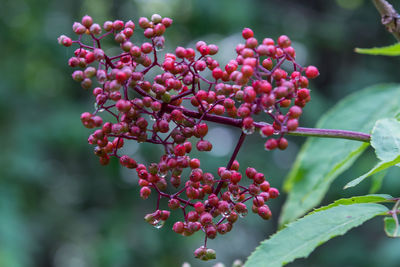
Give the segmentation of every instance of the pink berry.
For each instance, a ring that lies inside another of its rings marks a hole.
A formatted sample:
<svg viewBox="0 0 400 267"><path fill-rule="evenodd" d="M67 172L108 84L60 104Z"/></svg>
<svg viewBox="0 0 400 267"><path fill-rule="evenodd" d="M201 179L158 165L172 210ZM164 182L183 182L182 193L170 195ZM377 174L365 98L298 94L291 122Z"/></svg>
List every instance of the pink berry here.
<svg viewBox="0 0 400 267"><path fill-rule="evenodd" d="M242 35L244 39L247 39L253 37L254 35L253 31L249 28L244 28L242 32Z"/></svg>
<svg viewBox="0 0 400 267"><path fill-rule="evenodd" d="M317 68L314 66L309 66L305 69L305 73L307 77L307 78L312 79L317 77L318 75L319 77L319 72Z"/></svg>
<svg viewBox="0 0 400 267"><path fill-rule="evenodd" d="M275 139L268 139L265 144L264 146L266 150L272 150L276 148L277 148L278 145L278 141Z"/></svg>
<svg viewBox="0 0 400 267"><path fill-rule="evenodd" d="M278 39L278 45L282 48L286 48L290 46L291 44L291 40L285 35L281 35Z"/></svg>

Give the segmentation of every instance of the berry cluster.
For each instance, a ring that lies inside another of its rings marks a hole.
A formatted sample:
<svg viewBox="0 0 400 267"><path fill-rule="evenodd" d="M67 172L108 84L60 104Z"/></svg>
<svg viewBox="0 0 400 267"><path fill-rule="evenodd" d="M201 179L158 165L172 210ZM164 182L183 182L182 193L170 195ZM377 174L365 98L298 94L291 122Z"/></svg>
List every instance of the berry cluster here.
<svg viewBox="0 0 400 267"><path fill-rule="evenodd" d="M237 57L224 66L211 57L218 52L218 46L200 41L196 44L196 49L177 47L174 53L165 53L161 60L160 53L164 45L164 33L173 21L156 14L149 19L143 17L139 19L139 26L144 29L144 36L149 40L139 45L131 41L136 25L131 21L106 21L102 27L87 16L83 16L82 21L73 23L73 30L79 36L76 41L62 34L57 41L64 46L79 45L68 63L71 67L78 67L71 76L85 89L92 88L95 80L98 86L92 89L95 97L95 111L81 114L82 124L88 128L98 128L88 137L88 142L95 146L94 152L99 158L101 164L106 165L112 156L118 158L121 165L127 168L136 169L139 178L140 196L146 200L153 191L157 194L157 206L155 212L145 215L145 221L159 229L170 216L170 211L159 208L161 198L167 198L169 210L182 210L183 219L174 223L172 230L187 237L198 231L205 232L205 244L194 252L196 257L205 260L215 258L215 252L207 247L207 240L229 232L239 217L243 217L249 212L245 202L252 201L252 211L264 219L271 218L271 212L266 202L279 196L278 190L270 186L264 175L250 166L244 171L247 186L241 185L242 176L236 157L246 136L259 129L262 137L266 137L265 149L285 149L288 143L283 135L289 131L295 131L303 108L310 99L307 80L320 74L314 65L304 68L295 62L295 52L288 37L283 35L276 41L266 37L260 44L250 28L245 28L242 33L245 42L236 46ZM212 144L206 140L209 121L241 128L242 133L227 165L218 169L214 175L201 169L200 160L189 156L194 142L198 151L212 151ZM148 165L138 164L133 158L121 154L120 150L128 140L151 143L163 146L164 152L159 161ZM113 37L122 50L119 54L111 56L106 54L100 43L107 36ZM255 122L253 117L264 112L268 115L264 122ZM294 68L290 74L281 66L284 62L289 62ZM153 79L148 78L150 69L159 72ZM104 122L101 116L102 112L109 114L110 121ZM182 173L185 169L189 170L188 174Z"/></svg>

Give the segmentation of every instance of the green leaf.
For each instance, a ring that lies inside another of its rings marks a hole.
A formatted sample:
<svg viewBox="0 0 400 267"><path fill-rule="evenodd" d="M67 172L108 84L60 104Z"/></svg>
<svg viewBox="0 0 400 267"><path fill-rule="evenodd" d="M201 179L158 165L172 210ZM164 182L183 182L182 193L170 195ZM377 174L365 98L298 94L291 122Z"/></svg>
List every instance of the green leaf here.
<svg viewBox="0 0 400 267"><path fill-rule="evenodd" d="M337 200L327 206L324 206L313 211L308 214L310 214L324 210L326 210L336 206L343 205L349 205L363 203L372 203L387 202L391 202L390 200L394 198L390 195L386 194L370 194L372 195L357 196L349 198L345 198Z"/></svg>
<svg viewBox="0 0 400 267"><path fill-rule="evenodd" d="M395 56L399 56L400 54L400 43L396 43L396 44L390 46L382 47L376 48L378 47L370 48L355 48L355 52L362 54L376 55Z"/></svg>
<svg viewBox="0 0 400 267"><path fill-rule="evenodd" d="M373 129L371 137L371 144L374 148L376 154L379 159L385 162L392 161L400 155L400 122L394 118L386 118L377 121Z"/></svg>
<svg viewBox="0 0 400 267"><path fill-rule="evenodd" d="M391 118L386 118L377 121L372 131L371 140L371 145L374 147L376 155L381 161L373 168L370 171L346 184L345 189L347 188L356 186L366 178L374 174L384 170L399 163L400 163L400 123L397 119Z"/></svg>
<svg viewBox="0 0 400 267"><path fill-rule="evenodd" d="M378 215L383 215L389 210L381 204L369 203L361 203L359 204L335 206L329 209L315 212L289 224L287 227L275 234L268 239L263 241L249 257L244 266L258 267L260 266L277 267L291 262L297 258L307 257L315 248L334 237L340 235L344 234L351 229Z"/></svg>
<svg viewBox="0 0 400 267"><path fill-rule="evenodd" d="M391 161L387 162L382 161L380 162L373 168L368 172L361 176L351 181L344 186L344 190L345 189L356 186L366 178L374 174L387 169L388 168L397 164L400 163L400 156L398 156L398 157Z"/></svg>
<svg viewBox="0 0 400 267"><path fill-rule="evenodd" d="M373 175L372 174L371 183L372 181L371 186L369 192L371 194L373 194L379 191L382 185L383 180L387 173L387 170L383 170L383 171L377 173Z"/></svg>
<svg viewBox="0 0 400 267"><path fill-rule="evenodd" d="M291 221L301 216L320 203L332 183L336 177L350 167L354 162L368 146L369 144L350 140L321 138L309 138L302 148L296 160L294 165L285 182L284 186L284 190L289 193L288 197L283 209L280 220L281 225ZM381 118L393 116L399 112L400 108L400 85L388 84L386 85L377 85L352 94L341 101L321 118L317 125L318 128L324 128L350 130L365 132L370 132L376 121Z"/></svg>
<svg viewBox="0 0 400 267"><path fill-rule="evenodd" d="M396 222L393 217L385 217L384 220L384 225L385 233L390 237L400 237L400 231L398 227L396 227Z"/></svg>

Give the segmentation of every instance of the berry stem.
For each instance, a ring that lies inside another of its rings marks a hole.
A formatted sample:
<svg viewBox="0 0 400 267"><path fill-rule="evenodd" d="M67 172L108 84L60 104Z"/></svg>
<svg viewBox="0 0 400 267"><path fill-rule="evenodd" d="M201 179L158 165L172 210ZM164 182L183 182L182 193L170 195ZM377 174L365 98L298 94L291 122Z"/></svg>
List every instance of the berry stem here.
<svg viewBox="0 0 400 267"><path fill-rule="evenodd" d="M302 136L332 138L348 139L351 140L365 142L370 142L370 135L365 133L345 130L326 129L299 127L294 131L290 131L288 132L286 127L282 127L282 132L289 135ZM174 109L179 109L187 116L195 118L202 118L202 120L209 121L232 126L240 128L242 127L242 120L217 115L205 114L204 117L201 113L184 108L171 105L166 106L167 111L171 111ZM270 124L263 122L255 122L254 124L257 129Z"/></svg>
<svg viewBox="0 0 400 267"><path fill-rule="evenodd" d="M245 139L246 135L244 132L241 132L241 134L239 138L238 142L230 159L227 165L226 169L229 170L230 170L234 161L235 160L238 153ZM221 191L223 183L225 182L221 181L220 181L217 186L214 192L215 195L219 195L217 194Z"/></svg>
<svg viewBox="0 0 400 267"><path fill-rule="evenodd" d="M241 134L239 138L238 142L230 159L227 165L226 169L230 170L234 161L235 160L238 153L245 139L246 135L244 132L241 132Z"/></svg>
<svg viewBox="0 0 400 267"><path fill-rule="evenodd" d="M365 142L370 142L370 135L365 133L345 130L327 129L311 128L299 127L294 131L291 131L286 133L290 135L301 136L324 137L325 138L338 138L351 140ZM284 129L286 128L285 126Z"/></svg>

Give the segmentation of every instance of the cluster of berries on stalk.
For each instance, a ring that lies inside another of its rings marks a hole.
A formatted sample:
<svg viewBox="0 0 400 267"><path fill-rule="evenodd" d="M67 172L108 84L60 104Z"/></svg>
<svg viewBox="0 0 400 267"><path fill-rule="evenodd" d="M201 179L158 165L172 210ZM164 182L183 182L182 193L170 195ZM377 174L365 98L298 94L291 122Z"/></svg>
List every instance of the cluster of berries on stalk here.
<svg viewBox="0 0 400 267"><path fill-rule="evenodd" d="M241 174L236 157L246 136L258 129L262 137L266 137L265 150L284 149L289 145L283 134L297 129L302 110L310 98L307 79L319 76L318 70L315 66L302 67L295 62L295 52L288 37L282 34L276 42L268 37L259 42L249 27L243 30L244 43L236 46L237 57L223 66L211 57L218 52L218 46L199 41L194 48L177 47L174 53L161 53L165 41L163 34L172 23L171 19L155 14L149 19L141 17L138 24L144 31L144 36L149 40L140 45L133 43L131 39L137 26L131 21L106 21L102 27L94 22L90 16L83 16L82 21L73 23L73 31L79 36L76 41L64 35L59 37L58 42L67 47L75 43L79 46L67 63L72 67L80 68L72 73L72 78L85 89L92 89L95 100L95 112L84 112L80 117L85 128L96 128L87 141L95 146L94 151L103 165L109 164L110 157L117 157L121 165L127 168L136 169L141 198L146 199L153 193L157 194L157 205L155 211L146 215L144 220L159 229L169 217L171 210L181 210L183 214L182 220L174 223L172 228L176 233L188 236L201 230L205 235L205 244L195 251L195 257L206 260L215 258L215 251L207 247L207 240L231 231L235 222L249 212L245 202L252 201L251 210L265 220L271 218L271 212L266 202L277 197L280 193L266 181L264 174L250 167ZM212 151L212 145L207 139L208 121L240 128L242 133L227 165L212 172L207 172L201 167L200 160L190 156L193 143L198 151ZM127 141L146 142L162 146L165 151L159 161L146 165L137 163L132 157L122 154L121 149ZM110 35L120 46L120 54L108 55L101 45L101 41ZM160 210L159 205L162 198L167 198L169 210ZM266 113L264 122L255 122L254 117ZM290 73L281 66L287 61L294 70ZM101 114L107 113L111 121L103 121ZM149 70L158 71L154 78L149 78ZM247 179L247 186L240 184L244 175ZM182 172L189 169L188 176Z"/></svg>

